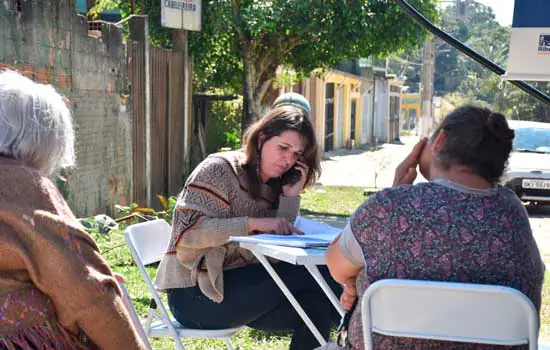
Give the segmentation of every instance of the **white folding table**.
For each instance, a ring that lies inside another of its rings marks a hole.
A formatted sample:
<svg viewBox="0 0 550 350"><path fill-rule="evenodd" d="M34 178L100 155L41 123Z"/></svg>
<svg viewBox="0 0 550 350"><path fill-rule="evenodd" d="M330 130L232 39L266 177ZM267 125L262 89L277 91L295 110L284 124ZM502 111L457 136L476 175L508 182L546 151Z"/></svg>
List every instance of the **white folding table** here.
<svg viewBox="0 0 550 350"><path fill-rule="evenodd" d="M327 340L323 338L318 330L301 306L269 262L267 257L274 258L291 264L304 266L320 286L339 313L343 316L345 312L341 306L338 299L332 291L316 265L326 265L325 256L326 248L306 248L308 249L271 245L239 242L240 246L252 252L264 267L284 294L311 331L322 346L326 344Z"/></svg>

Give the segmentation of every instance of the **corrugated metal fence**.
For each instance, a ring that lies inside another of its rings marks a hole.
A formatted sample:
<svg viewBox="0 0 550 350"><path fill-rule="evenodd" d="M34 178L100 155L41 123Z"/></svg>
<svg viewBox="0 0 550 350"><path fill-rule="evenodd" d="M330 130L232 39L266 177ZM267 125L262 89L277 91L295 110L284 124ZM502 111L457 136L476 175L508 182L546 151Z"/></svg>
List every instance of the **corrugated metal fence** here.
<svg viewBox="0 0 550 350"><path fill-rule="evenodd" d="M133 117L132 144L133 144L133 174L132 178L133 186L133 201L142 204L146 203L147 194L146 163L146 130L145 126L146 122L145 103L145 76L144 47L136 42L128 41L128 64L127 71L129 80L131 83L131 106Z"/></svg>
<svg viewBox="0 0 550 350"><path fill-rule="evenodd" d="M176 195L183 185L185 167L184 144L184 110L185 106L184 85L184 61L182 53L158 48L150 48L149 54L150 64L150 83L151 103L150 107L151 159L151 185L152 205L157 208L159 203L155 198L158 193L165 196ZM128 76L132 85L133 133L133 201L141 205L147 205L146 125L145 48L140 42L128 41ZM191 100L188 95L187 101Z"/></svg>

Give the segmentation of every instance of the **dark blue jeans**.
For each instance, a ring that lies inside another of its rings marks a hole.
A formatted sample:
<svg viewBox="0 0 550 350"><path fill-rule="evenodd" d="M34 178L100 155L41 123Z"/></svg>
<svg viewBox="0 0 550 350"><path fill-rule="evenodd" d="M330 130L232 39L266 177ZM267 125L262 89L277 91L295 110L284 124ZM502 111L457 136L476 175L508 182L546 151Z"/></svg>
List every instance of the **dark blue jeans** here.
<svg viewBox="0 0 550 350"><path fill-rule="evenodd" d="M291 350L310 350L319 346L318 342L262 265L256 264L240 268L224 271L224 300L220 303L216 303L204 296L198 287L174 289L168 290L168 302L172 313L178 322L187 327L203 329L216 329L248 326L255 329L269 331L294 331L290 347ZM303 266L296 266L282 262L272 265L325 339L329 337L331 327L338 324L341 318L318 284ZM321 272L338 298L342 291L341 286L331 278L326 267L320 267Z"/></svg>

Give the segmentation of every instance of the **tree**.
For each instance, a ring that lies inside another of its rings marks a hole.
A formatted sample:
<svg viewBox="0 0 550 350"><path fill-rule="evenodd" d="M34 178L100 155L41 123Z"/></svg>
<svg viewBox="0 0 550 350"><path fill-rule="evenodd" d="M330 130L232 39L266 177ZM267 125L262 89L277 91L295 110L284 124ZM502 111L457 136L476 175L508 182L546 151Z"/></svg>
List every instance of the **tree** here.
<svg viewBox="0 0 550 350"><path fill-rule="evenodd" d="M210 87L241 86L243 94L243 128L258 118L264 96L276 77L278 68L284 66L293 69L298 76L305 76L317 69L333 67L345 60L376 55L385 55L413 48L421 44L426 32L403 12L394 2L386 0L203 0L203 31L190 34L190 53L195 59L195 71L200 85ZM435 5L436 0L410 0L412 4L425 15L433 19L437 16ZM153 7L161 0L145 0L145 7L160 12L159 6ZM146 11L150 16L150 21L157 17ZM104 3L117 0L99 0ZM129 0L120 0L121 5ZM151 24L151 28L156 28L157 24ZM157 38L157 42L165 42Z"/></svg>
<svg viewBox="0 0 550 350"><path fill-rule="evenodd" d="M463 96L477 101L481 104L503 113L513 119L532 120L550 122L550 108L508 82L504 82L501 78L468 57L460 55L452 69L456 72L456 77L460 79L452 91L456 91ZM490 9L480 4L472 2L469 16L465 22L467 30L460 30L464 35L465 43L480 54L502 67L506 66L508 60L510 36L510 28L499 25ZM548 83L533 83L536 87L548 93ZM449 67L442 69L439 74L449 74Z"/></svg>
<svg viewBox="0 0 550 350"><path fill-rule="evenodd" d="M506 55L509 38L509 33L506 28L500 26L496 20L491 8L474 1L468 1L468 7L467 16L460 20L456 18L456 5L445 6L440 15L440 27L460 41L478 50L492 49L495 44L506 48ZM489 77L492 73L440 39L436 39L435 46L436 59L435 64L434 89L436 95L441 96L456 91L462 81L470 75L472 70ZM418 91L419 73L422 60L422 50L406 51L399 57L393 58L390 64L391 73L404 72L411 91ZM486 41L486 32L495 31L500 31L499 41L491 42ZM487 52L479 52L492 60L492 55L486 55ZM487 46L479 44L482 40Z"/></svg>
<svg viewBox="0 0 550 350"><path fill-rule="evenodd" d="M489 107L504 114L512 119L533 120L550 122L550 108L508 82L504 81L498 76L483 66L442 41L436 41L436 65L434 86L436 95L442 96L450 103L456 106L467 103ZM452 5L445 8L441 15L443 29L483 56L502 67L506 66L508 59L510 36L510 28L502 26L495 20L495 15L490 8L475 1L470 1L466 17L462 20L457 20L455 14L455 7ZM404 74L407 78L407 84L412 92L418 91L416 83L421 64L421 52L417 50L404 52L398 57L393 57L390 64L391 73ZM539 89L548 93L550 87L547 82L531 83Z"/></svg>
<svg viewBox="0 0 550 350"><path fill-rule="evenodd" d="M407 93L420 93L422 58L422 48L420 47L409 51L401 53L400 55L393 55L389 61L389 72L396 75L400 79L405 79L407 88Z"/></svg>
<svg viewBox="0 0 550 350"><path fill-rule="evenodd" d="M441 16L443 20L443 28L457 39L471 47L472 44L479 40L484 40L484 32L492 30L504 30L504 36L508 35L505 28L499 25L491 8L475 1L470 1L468 4L467 16L462 20L456 19L456 6L452 5L446 8ZM457 90L461 82L474 70L480 74L484 74L488 76L492 73L447 44L440 42L437 48L436 59L435 88L436 94L440 96ZM506 45L509 38L498 42L488 43L491 45L495 44ZM487 52L479 52L491 60L493 58L484 54ZM476 45L472 48L477 49L483 45Z"/></svg>
<svg viewBox="0 0 550 350"><path fill-rule="evenodd" d="M227 28L232 30L232 54L236 54L242 64L244 108L243 115L243 128L259 117L262 100L267 90L276 77L277 69L281 66L286 66L294 70L298 76L308 75L315 69L332 67L345 60L374 55L386 55L393 52L412 48L422 41L425 31L413 22L398 6L386 0L350 0L346 1L338 0L329 1L325 0L285 0L259 1L231 0L231 22ZM227 18L227 0L210 1L208 8L218 18ZM434 0L415 0L415 6L429 16L435 17ZM203 52L211 52L216 47L203 47ZM204 34L208 37L212 34L207 31L198 35Z"/></svg>

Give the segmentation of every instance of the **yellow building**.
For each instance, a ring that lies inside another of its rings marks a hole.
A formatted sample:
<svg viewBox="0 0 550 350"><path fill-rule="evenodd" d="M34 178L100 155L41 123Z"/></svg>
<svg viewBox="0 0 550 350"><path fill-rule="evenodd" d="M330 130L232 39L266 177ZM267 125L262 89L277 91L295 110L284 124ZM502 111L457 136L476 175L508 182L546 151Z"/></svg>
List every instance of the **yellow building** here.
<svg viewBox="0 0 550 350"><path fill-rule="evenodd" d="M418 123L420 117L421 109L421 98L420 94L417 93L413 94L402 94L401 99L402 123L402 130L413 130Z"/></svg>
<svg viewBox="0 0 550 350"><path fill-rule="evenodd" d="M309 100L312 110L312 118L318 142L322 150L329 151L339 148L366 143L361 133L362 127L361 109L362 105L360 91L362 81L361 77L349 73L332 70L319 77L315 75L291 87L284 87L279 90L280 93L292 91L302 94Z"/></svg>
<svg viewBox="0 0 550 350"><path fill-rule="evenodd" d="M368 67L360 71L362 76L334 69L320 74L315 74L295 85L279 88L277 93L283 93L292 91L304 95L312 107L312 118L318 142L322 150L326 152L345 147L349 148L358 147L365 144L392 142L399 139L400 121L400 108L401 90L403 82L385 74Z"/></svg>

